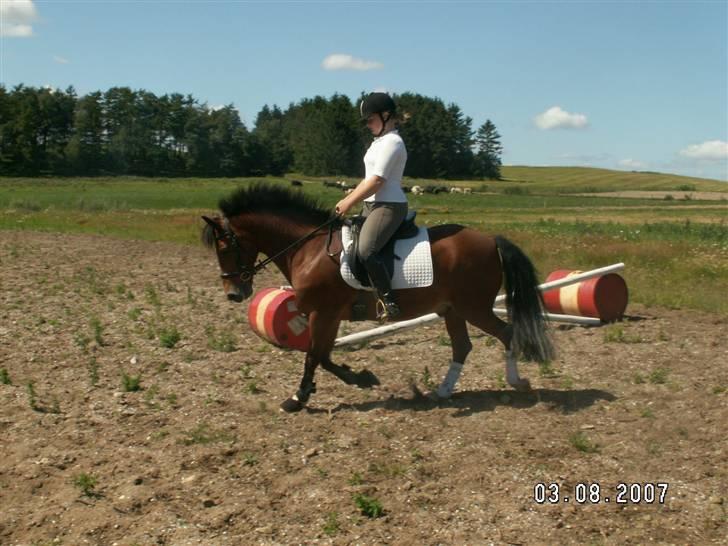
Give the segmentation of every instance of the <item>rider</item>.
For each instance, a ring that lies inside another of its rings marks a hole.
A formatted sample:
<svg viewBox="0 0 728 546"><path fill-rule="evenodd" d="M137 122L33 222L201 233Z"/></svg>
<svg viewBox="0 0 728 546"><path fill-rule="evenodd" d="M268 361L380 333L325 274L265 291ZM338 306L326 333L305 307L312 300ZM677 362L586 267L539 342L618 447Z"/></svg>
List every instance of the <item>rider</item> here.
<svg viewBox="0 0 728 546"><path fill-rule="evenodd" d="M335 211L339 215L344 215L355 205L363 200L362 216L366 218L359 236L358 256L364 265L379 299L378 319L394 319L401 312L393 296L390 277L385 265L378 254L406 217L408 209L407 199L401 185L403 173L407 158L407 149L397 130L396 104L387 93L375 92L364 98L360 105L360 114L375 137L364 157L365 177L357 186L355 190L337 203Z"/></svg>

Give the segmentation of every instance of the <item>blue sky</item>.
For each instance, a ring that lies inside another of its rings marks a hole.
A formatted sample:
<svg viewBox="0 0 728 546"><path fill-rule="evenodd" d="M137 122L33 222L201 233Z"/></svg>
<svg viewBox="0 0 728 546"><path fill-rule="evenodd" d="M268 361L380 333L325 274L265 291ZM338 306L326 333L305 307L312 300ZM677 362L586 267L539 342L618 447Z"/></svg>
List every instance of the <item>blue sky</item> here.
<svg viewBox="0 0 728 546"><path fill-rule="evenodd" d="M728 2L673 1L345 2L136 1L0 0L0 80L7 88L19 84L64 88L72 84L80 94L119 85L160 93L187 92L211 106L234 103L249 129L263 104L285 106L302 98L339 93L356 99L362 91L416 92L457 104L473 121L473 129L491 118L502 136L504 165L572 165L666 172L728 180Z"/></svg>

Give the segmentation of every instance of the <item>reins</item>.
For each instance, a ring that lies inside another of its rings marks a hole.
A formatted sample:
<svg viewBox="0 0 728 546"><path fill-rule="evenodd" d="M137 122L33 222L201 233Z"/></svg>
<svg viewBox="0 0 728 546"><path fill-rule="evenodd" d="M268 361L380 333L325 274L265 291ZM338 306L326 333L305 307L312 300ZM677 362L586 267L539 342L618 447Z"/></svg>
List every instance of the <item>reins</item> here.
<svg viewBox="0 0 728 546"><path fill-rule="evenodd" d="M328 253L328 249L331 242L334 222L339 221L341 217L335 216L317 227L311 232L295 241L277 253L272 256L260 261L251 268L243 266L240 272L240 278L242 282L246 282L252 279L254 275L258 273L277 258L285 254L296 246L305 242L312 238L322 229L329 226L329 233L326 247L328 256L336 255ZM237 246L237 238L233 231L229 230L229 234L235 242L235 246ZM235 274L226 274L229 276L238 276ZM227 275L223 274L223 277Z"/></svg>

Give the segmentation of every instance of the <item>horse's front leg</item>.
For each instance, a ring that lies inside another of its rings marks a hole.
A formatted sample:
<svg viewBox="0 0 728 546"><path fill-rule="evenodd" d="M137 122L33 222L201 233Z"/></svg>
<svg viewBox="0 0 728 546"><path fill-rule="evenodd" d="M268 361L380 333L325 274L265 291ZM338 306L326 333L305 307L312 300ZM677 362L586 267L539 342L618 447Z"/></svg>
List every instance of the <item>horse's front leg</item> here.
<svg viewBox="0 0 728 546"><path fill-rule="evenodd" d="M317 366L322 362L328 359L334 344L340 320L335 313L314 311L309 314L309 328L311 339L311 343L305 359L304 372L298 391L280 405L285 412L296 412L301 410L308 401L312 393L316 392L316 385L314 379Z"/></svg>

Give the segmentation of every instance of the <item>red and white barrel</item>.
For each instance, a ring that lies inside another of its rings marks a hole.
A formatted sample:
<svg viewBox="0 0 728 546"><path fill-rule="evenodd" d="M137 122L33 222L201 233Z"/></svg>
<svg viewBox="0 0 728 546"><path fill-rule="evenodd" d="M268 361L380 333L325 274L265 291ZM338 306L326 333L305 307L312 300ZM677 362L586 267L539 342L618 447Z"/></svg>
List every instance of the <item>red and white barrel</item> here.
<svg viewBox="0 0 728 546"><path fill-rule="evenodd" d="M307 318L300 314L296 305L294 292L287 289L267 288L258 292L253 298L248 309L248 320L253 331L264 339L275 345L280 347L304 351L308 351L310 338Z"/></svg>
<svg viewBox="0 0 728 546"><path fill-rule="evenodd" d="M573 315L598 318L606 322L614 321L622 317L628 303L628 291L624 279L616 273L609 273L556 289L545 291L543 295L546 310L552 313ZM556 281L581 273L581 271L563 270L557 270L548 275L546 282Z"/></svg>

